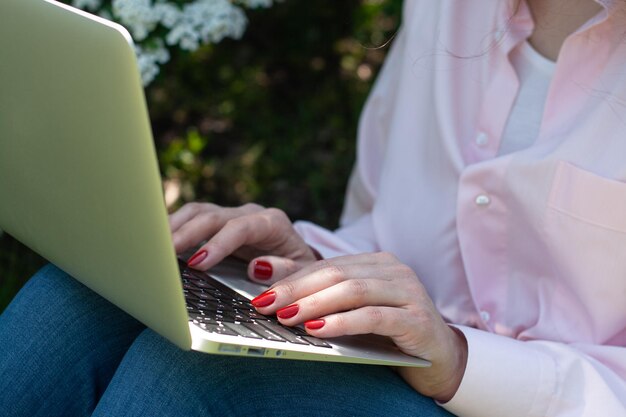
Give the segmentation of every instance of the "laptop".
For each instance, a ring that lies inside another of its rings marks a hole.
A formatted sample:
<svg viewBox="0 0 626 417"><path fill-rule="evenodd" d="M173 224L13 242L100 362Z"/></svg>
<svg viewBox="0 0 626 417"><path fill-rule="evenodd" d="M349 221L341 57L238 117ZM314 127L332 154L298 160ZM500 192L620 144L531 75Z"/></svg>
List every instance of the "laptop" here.
<svg viewBox="0 0 626 417"><path fill-rule="evenodd" d="M171 238L149 118L131 37L121 26L51 0L1 0L0 8L0 228L7 232L134 317L181 348L216 354L406 366L429 366L430 362L403 354L387 338L368 335L320 340L310 336L303 329L282 326L275 318L259 315L248 302L265 288L248 280L244 262L228 259L207 273L192 270L176 257Z"/></svg>

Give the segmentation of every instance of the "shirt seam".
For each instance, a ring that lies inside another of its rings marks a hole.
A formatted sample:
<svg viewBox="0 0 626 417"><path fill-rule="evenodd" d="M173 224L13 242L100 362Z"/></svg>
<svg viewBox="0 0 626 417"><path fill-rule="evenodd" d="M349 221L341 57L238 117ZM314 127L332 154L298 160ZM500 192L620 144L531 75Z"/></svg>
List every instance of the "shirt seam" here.
<svg viewBox="0 0 626 417"><path fill-rule="evenodd" d="M551 203L549 203L548 208L569 217L574 219L580 222L598 227L611 231L622 234L626 234L626 230L624 230L594 221L572 213L561 208L557 207Z"/></svg>

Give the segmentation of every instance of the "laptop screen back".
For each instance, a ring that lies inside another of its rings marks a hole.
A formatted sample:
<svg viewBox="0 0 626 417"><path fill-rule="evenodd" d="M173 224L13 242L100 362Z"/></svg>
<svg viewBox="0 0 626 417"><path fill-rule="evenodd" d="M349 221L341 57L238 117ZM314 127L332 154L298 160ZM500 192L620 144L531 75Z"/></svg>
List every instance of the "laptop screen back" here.
<svg viewBox="0 0 626 417"><path fill-rule="evenodd" d="M0 9L0 227L88 286L183 348L189 349L191 344L183 295L164 205L156 157L139 73L129 35L123 28L49 0L1 0Z"/></svg>

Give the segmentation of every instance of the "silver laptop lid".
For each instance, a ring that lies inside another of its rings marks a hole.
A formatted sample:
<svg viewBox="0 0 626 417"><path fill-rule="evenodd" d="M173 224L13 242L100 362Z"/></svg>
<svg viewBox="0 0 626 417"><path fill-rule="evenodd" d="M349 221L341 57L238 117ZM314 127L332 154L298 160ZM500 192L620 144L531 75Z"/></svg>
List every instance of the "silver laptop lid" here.
<svg viewBox="0 0 626 417"><path fill-rule="evenodd" d="M130 36L122 27L50 0L1 0L0 9L0 227L185 350L191 346L184 300L162 195L161 185L143 91Z"/></svg>

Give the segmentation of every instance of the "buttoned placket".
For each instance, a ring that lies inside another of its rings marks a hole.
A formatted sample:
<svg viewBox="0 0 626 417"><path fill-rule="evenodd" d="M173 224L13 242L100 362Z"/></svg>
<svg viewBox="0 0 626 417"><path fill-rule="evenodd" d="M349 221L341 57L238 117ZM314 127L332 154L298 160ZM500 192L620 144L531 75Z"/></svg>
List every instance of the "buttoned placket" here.
<svg viewBox="0 0 626 417"><path fill-rule="evenodd" d="M502 28L508 26L506 30L499 30L494 33L494 46L490 52L490 61L494 67L490 72L491 78L488 82L481 102L474 139L466 143L464 152L466 165L459 182L457 229L470 289L477 313L477 323L479 327L488 329L492 328L491 320L493 315L490 310L495 310L499 294L476 293L471 284L486 280L493 282L505 271L490 267L488 273L494 276L484 276L485 272L473 267L477 261L506 256L498 242L502 241L501 234L506 232L502 227L506 222L506 211L500 198L502 182L497 180L494 170L504 172L507 158L496 158L500 144L500 139L505 127L519 88L519 82L514 69L508 57L510 52L533 32L533 24L529 9L523 2L519 11L511 18L515 11L509 6L502 9L501 24ZM497 286L492 284L493 291L498 291ZM491 176L485 176L485 172L491 172ZM502 267L502 262L494 262Z"/></svg>
<svg viewBox="0 0 626 417"><path fill-rule="evenodd" d="M511 50L529 37L534 27L530 11L523 1L517 14L507 23L511 25L494 52L494 74L485 91L481 105L474 139L466 142L464 154L466 158L466 166L460 177L457 216L459 240L468 280L468 284L476 308L479 327L491 329L495 323L494 316L497 312L498 300L505 296L497 292L504 291L504 287L481 293L474 292L473 287L487 288L477 282L495 282L508 274L504 267L507 263L505 248L494 242L506 242L506 207L502 197L505 193L503 181L485 181L485 179L496 177L505 178L506 167L511 155L496 158L502 135L519 88L517 76L508 56ZM561 62L581 56L567 49L582 48L587 34L608 18L607 10L600 13L567 38L562 48L562 57L549 90L538 140L554 136L554 128L571 125L571 121L562 120L563 114L551 103L560 91L571 91L572 87L563 84L571 81L572 74L571 67L588 74L601 71L601 65L589 59L581 69L580 62ZM478 276L485 273L478 265L480 260L490 259L502 269L491 268L487 273L493 276ZM601 62L605 60L609 47L603 44L594 53ZM572 97L569 103L574 110L576 103L582 103L587 96ZM575 112L570 112L569 117L575 117ZM500 255L502 259L492 260ZM509 8L508 13L514 12Z"/></svg>

